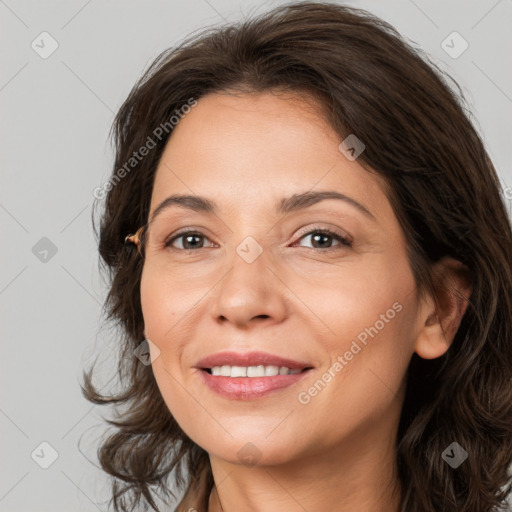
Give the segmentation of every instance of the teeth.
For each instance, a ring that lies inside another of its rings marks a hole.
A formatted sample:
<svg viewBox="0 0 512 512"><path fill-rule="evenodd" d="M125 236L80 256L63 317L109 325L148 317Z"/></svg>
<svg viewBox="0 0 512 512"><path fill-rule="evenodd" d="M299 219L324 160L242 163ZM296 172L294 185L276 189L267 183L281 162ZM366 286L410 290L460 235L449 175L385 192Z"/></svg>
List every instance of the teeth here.
<svg viewBox="0 0 512 512"><path fill-rule="evenodd" d="M266 367L265 368L265 376L274 376L279 374L279 367L277 366L268 366Z"/></svg>
<svg viewBox="0 0 512 512"><path fill-rule="evenodd" d="M245 367L239 366L234 366L224 365L222 366L216 366L211 368L211 372L213 376L240 377L258 377L282 375L295 374L299 373L302 370L296 369L292 370L286 367L280 367L271 365L267 366L262 365Z"/></svg>
<svg viewBox="0 0 512 512"><path fill-rule="evenodd" d="M261 377L265 376L265 368L262 364L257 366L253 366L247 367L247 376L250 377Z"/></svg>
<svg viewBox="0 0 512 512"><path fill-rule="evenodd" d="M235 366L231 367L231 377L246 377L247 375L247 367L246 367Z"/></svg>
<svg viewBox="0 0 512 512"><path fill-rule="evenodd" d="M228 376L228 378L231 374L231 367L226 365L225 365L221 367L214 367L217 369L221 368L220 369L220 371L219 375L224 376ZM213 373L213 368L212 370L212 375Z"/></svg>

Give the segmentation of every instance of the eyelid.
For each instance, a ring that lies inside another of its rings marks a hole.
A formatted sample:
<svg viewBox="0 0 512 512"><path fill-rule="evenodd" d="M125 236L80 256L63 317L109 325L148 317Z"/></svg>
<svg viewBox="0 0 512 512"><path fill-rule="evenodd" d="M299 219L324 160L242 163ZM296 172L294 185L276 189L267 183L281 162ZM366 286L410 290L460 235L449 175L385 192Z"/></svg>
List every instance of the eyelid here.
<svg viewBox="0 0 512 512"><path fill-rule="evenodd" d="M314 225L312 226L306 226L303 230L302 228L296 236L297 239L303 238L302 237L316 231L321 232L325 232L334 236L337 236L346 241L351 247L353 243L353 239L347 232L343 231L338 228L331 227L327 228L320 225Z"/></svg>
<svg viewBox="0 0 512 512"><path fill-rule="evenodd" d="M352 247L353 243L353 238L347 233L336 228L327 228L320 225L305 226L295 235L293 244L297 243L305 236L317 232L323 232L332 237L339 237L339 240L342 246L348 247ZM196 234L201 236L213 243L209 236L202 232L203 228L197 228L193 226L189 226L171 234L163 241L164 248L170 247L173 242L183 236ZM303 247L309 249L318 250L325 252L334 249L340 246L336 246L322 249ZM180 251L193 251L198 249L183 249L171 248ZM200 247L200 249L211 248L211 246L207 247Z"/></svg>
<svg viewBox="0 0 512 512"><path fill-rule="evenodd" d="M202 236L206 239L211 241L210 237L203 232L205 228L197 228L193 226L189 226L189 227L181 229L173 233L164 239L163 245L165 249L166 248L177 239L183 236L188 235L196 234ZM177 250L185 251L188 249L178 249Z"/></svg>

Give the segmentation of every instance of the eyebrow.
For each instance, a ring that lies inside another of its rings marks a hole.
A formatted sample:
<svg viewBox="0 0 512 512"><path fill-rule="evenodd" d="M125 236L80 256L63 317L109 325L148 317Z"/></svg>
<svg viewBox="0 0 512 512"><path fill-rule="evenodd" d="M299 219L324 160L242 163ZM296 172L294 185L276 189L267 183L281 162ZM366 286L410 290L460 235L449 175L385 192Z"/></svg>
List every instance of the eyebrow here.
<svg viewBox="0 0 512 512"><path fill-rule="evenodd" d="M307 208L322 201L330 199L340 200L349 204L371 219L376 220L373 214L363 205L354 199L341 193L334 191L310 191L299 194L295 194L289 197L283 198L276 206L276 214L285 214ZM178 206L196 212L214 214L219 210L215 202L204 197L193 195L180 195L176 194L170 196L165 199L157 206L152 214L150 222L154 221L157 216L163 211L173 206Z"/></svg>

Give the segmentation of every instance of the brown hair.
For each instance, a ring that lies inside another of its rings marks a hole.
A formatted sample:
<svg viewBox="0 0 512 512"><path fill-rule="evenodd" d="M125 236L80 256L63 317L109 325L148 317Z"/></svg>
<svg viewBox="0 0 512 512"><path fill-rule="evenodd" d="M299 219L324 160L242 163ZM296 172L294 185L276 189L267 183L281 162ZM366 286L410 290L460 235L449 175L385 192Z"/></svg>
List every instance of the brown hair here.
<svg viewBox="0 0 512 512"><path fill-rule="evenodd" d="M191 441L174 420L161 397L150 366L143 365L132 353L144 338L139 287L144 259L123 242L126 235L147 223L154 175L170 131L159 139L154 132L188 101L215 91L263 92L277 89L306 93L319 100L340 141L353 132L367 146L357 162L384 177L391 192L389 198L408 240L409 259L419 290L437 291L431 264L449 255L465 264L471 277L472 292L467 310L447 354L431 361L413 355L407 374L407 389L399 426L396 455L402 489L400 512L481 512L495 510L511 489L512 434L512 235L497 173L471 121L460 87L390 25L364 10L331 3L294 2L238 24L208 29L159 55L132 90L114 120L115 173L151 138L157 145L130 170L107 187L99 234L99 252L111 286L105 304L107 319L120 327L118 375L124 390L112 396L103 395L91 382L92 368L84 376L83 394L94 404L127 405L115 421L106 420L117 429L97 450L102 469L112 476L114 510L133 510L140 502L159 511L154 499L159 491L169 497L169 483L183 493L180 506L205 510L213 483L208 453ZM454 440L468 452L468 459L454 470L440 456ZM458 87L456 95L446 78Z"/></svg>

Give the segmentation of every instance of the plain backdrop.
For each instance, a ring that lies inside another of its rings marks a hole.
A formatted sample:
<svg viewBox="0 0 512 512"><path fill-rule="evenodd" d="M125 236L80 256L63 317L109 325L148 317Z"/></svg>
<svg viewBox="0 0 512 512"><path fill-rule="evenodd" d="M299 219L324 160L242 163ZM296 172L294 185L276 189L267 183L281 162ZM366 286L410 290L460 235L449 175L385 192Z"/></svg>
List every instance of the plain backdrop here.
<svg viewBox="0 0 512 512"><path fill-rule="evenodd" d="M282 3L233 0L123 0L0 0L0 46L1 50L0 101L1 178L0 197L1 242L0 297L2 349L0 360L0 510L4 512L29 512L106 511L109 494L108 478L94 465L98 440L105 428L99 408L82 399L79 386L82 369L100 354L105 384L113 376L112 333L101 327L101 307L107 290L98 272L98 254L91 221L93 190L107 180L111 171L112 153L107 137L114 115L138 77L160 51L176 44L187 34L202 27L237 20L250 13L260 13ZM512 48L512 3L508 0L364 0L345 2L376 13L424 50L462 85L479 131L500 174L509 209L512 198L511 143L512 113L512 70L509 59ZM459 33L448 54L442 43L455 32Z"/></svg>

